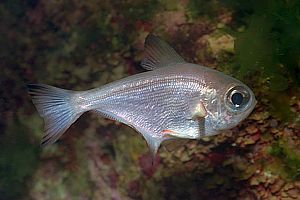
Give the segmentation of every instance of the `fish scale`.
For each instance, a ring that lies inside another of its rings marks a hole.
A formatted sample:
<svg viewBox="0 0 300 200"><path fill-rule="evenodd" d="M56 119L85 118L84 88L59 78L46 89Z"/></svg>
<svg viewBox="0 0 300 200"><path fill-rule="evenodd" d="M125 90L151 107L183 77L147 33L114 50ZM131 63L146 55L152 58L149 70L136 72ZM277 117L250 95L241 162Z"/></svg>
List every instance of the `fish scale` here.
<svg viewBox="0 0 300 200"><path fill-rule="evenodd" d="M177 119L174 117L182 118L179 109L183 113L187 113L187 103L181 102L183 101L178 101L188 94L188 92L192 92L191 87L182 88L179 93L176 85L177 79L170 79L170 81L153 81L152 84L145 87L142 85L134 89L128 88L129 92L117 93L122 95L113 95L112 99L109 99L107 104L102 102L98 104L102 109L110 111L111 113L124 119L131 123L140 121L141 124L144 123L143 127L147 128L152 131L153 131L152 127L156 127L155 131L157 131L152 134L160 135L163 128L169 127L172 120L167 119ZM143 109L148 106L155 108L156 109L145 110ZM154 92L149 88L159 88ZM148 118L149 115L155 117ZM139 112L139 115L134 114ZM168 84L171 82L172 80L172 84ZM140 87L142 91L139 89Z"/></svg>
<svg viewBox="0 0 300 200"><path fill-rule="evenodd" d="M145 40L145 57L140 65L150 71L130 76L97 88L85 91L70 91L43 84L32 84L28 85L30 95L38 111L45 121L46 133L42 141L42 146L54 143L84 112L93 111L102 116L125 124L135 129L143 135L153 155L155 155L161 143L165 140L173 140L174 138L195 139L220 133L224 130L234 127L251 113L256 103L255 97L250 88L238 80L210 68L185 62L169 45L150 33ZM236 92L241 99L232 98Z"/></svg>

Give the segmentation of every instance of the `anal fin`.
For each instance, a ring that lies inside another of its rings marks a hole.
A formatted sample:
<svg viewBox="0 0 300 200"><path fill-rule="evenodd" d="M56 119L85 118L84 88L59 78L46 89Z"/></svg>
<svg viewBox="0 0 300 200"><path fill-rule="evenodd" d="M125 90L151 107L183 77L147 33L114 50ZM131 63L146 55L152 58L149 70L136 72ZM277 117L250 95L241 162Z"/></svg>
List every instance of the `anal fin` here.
<svg viewBox="0 0 300 200"><path fill-rule="evenodd" d="M105 111L100 109L96 109L91 111L95 113L100 116L114 121L120 122L129 126L130 126L129 122L128 122L122 118L118 116L111 112Z"/></svg>
<svg viewBox="0 0 300 200"><path fill-rule="evenodd" d="M137 131L142 134L142 135L146 141L151 153L153 161L161 144L161 142L165 139L154 136L154 133L134 125L129 122L123 118L114 114L114 113L108 111L100 110L102 109L97 109L92 111L103 117L113 120L118 121L129 126L133 128Z"/></svg>
<svg viewBox="0 0 300 200"><path fill-rule="evenodd" d="M146 141L150 151L152 158L152 163L154 163L156 156L157 153L160 146L164 139L164 138L157 137L153 135L154 134L149 132L149 131L142 129L138 127L133 127L139 132L140 132Z"/></svg>

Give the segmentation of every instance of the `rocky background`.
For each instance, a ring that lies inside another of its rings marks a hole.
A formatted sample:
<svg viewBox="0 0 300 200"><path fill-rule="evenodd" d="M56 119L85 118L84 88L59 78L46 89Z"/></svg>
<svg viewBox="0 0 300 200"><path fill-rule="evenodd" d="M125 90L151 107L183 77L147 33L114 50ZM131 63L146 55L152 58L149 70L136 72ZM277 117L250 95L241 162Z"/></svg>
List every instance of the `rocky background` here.
<svg viewBox="0 0 300 200"><path fill-rule="evenodd" d="M212 199L216 200L233 199L260 199L271 200L300 198L300 39L300 2L296 0L239 1L235 0L125 0L121 1L97 0L1 0L0 5L0 185L0 199L54 199L59 200L70 199ZM39 143L43 133L43 122L31 102L26 90L26 83L45 83L68 89L85 90L134 74L144 71L139 65L142 58L142 51L144 39L149 32L155 33L168 42L188 61L208 66L240 79L254 90L258 103L252 115L237 127L217 136L202 139L198 141L184 141L172 150L162 146L157 157L157 161L153 167L146 143L140 135L130 128L118 123L101 118L91 113L84 114L67 132L59 142L47 148L40 148Z"/></svg>

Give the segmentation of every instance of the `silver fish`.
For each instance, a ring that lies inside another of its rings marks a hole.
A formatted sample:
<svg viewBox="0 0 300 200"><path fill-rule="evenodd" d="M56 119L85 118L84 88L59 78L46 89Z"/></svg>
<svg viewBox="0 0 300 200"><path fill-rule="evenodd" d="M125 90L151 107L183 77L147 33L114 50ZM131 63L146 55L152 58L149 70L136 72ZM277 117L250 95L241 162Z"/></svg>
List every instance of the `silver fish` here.
<svg viewBox="0 0 300 200"><path fill-rule="evenodd" d="M93 111L104 117L121 122L135 129L143 135L153 155L155 155L162 141L180 138L197 139L203 137L217 134L224 130L234 127L251 113L256 103L255 97L251 89L241 82L218 71L202 66L185 62L183 58L177 54L175 50L156 36L149 34L145 40L145 57L140 65L149 71L131 76L97 88L85 91L74 91L62 89L43 84L28 84L29 93L39 113L44 119L46 133L42 140L42 146L54 143L84 112Z"/></svg>

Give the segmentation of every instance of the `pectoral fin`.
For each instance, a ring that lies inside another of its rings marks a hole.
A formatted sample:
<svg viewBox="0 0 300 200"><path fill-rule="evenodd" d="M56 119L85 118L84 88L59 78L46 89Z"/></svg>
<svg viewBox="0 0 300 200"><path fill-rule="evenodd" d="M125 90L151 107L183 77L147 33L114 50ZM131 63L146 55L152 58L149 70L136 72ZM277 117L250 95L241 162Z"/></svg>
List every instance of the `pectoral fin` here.
<svg viewBox="0 0 300 200"><path fill-rule="evenodd" d="M207 113L206 109L201 101L199 101L195 104L194 105L196 106L192 107L191 106L191 110L192 118L195 119L202 118L206 117Z"/></svg>
<svg viewBox="0 0 300 200"><path fill-rule="evenodd" d="M189 102L190 112L190 117L188 117L192 120L198 121L199 128L198 133L199 131L199 139L204 136L205 136L205 118L207 115L207 111L203 103L198 97L193 97L195 98L191 98Z"/></svg>
<svg viewBox="0 0 300 200"><path fill-rule="evenodd" d="M146 37L144 46L145 50L145 58L142 60L141 65L144 69L149 70L154 70L154 69L170 65L172 64L185 63L184 59L170 46L165 42L163 41L158 37L151 34L150 34Z"/></svg>
<svg viewBox="0 0 300 200"><path fill-rule="evenodd" d="M199 129L199 138L197 139L199 139L205 136L205 118L201 117L203 118L198 118L197 121L198 119Z"/></svg>

